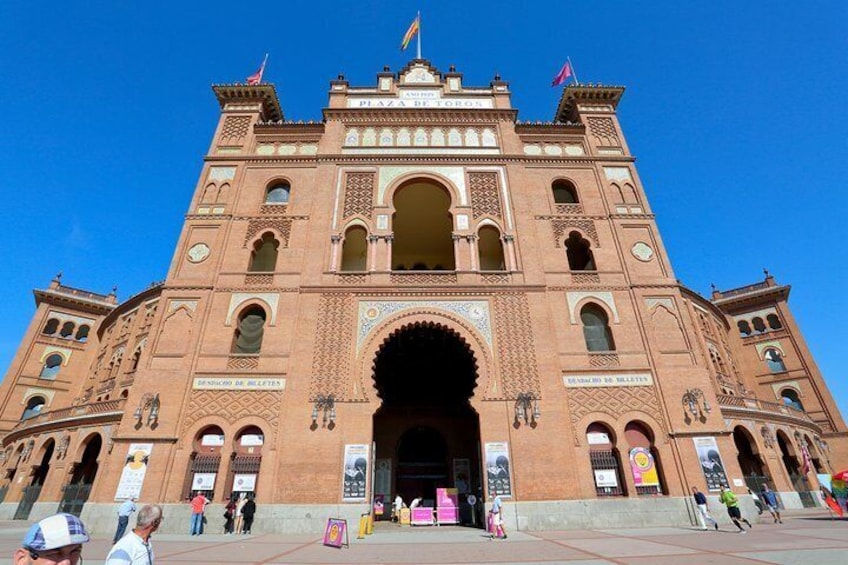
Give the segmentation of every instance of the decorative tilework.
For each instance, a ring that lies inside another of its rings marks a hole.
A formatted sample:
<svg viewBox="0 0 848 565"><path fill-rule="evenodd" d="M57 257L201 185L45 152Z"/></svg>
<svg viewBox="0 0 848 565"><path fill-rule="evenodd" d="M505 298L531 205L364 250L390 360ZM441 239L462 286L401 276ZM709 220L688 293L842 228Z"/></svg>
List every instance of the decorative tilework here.
<svg viewBox="0 0 848 565"><path fill-rule="evenodd" d="M471 324L484 338L489 346L492 347L492 334L489 305L487 301L460 300L454 301L414 300L402 300L400 301L360 301L358 311L357 354L360 350L362 345L372 331L385 320L398 313L421 308L434 308L443 310L459 316Z"/></svg>
<svg viewBox="0 0 848 565"><path fill-rule="evenodd" d="M460 200L459 204L463 206L468 205L468 199L464 172L463 168L459 167L398 166L396 167L381 167L379 173L378 198L378 204L385 204L385 194L388 187L394 180L403 175L410 173L432 173L447 178L458 191Z"/></svg>

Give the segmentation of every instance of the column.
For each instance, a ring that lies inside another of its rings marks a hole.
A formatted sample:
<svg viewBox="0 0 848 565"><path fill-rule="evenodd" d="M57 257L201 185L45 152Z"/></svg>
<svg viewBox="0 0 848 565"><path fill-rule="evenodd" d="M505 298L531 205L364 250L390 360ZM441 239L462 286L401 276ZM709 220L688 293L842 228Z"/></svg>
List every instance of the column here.
<svg viewBox="0 0 848 565"><path fill-rule="evenodd" d="M331 236L331 249L330 272L336 272L338 269L338 255L339 243L341 239L340 235L335 234Z"/></svg>

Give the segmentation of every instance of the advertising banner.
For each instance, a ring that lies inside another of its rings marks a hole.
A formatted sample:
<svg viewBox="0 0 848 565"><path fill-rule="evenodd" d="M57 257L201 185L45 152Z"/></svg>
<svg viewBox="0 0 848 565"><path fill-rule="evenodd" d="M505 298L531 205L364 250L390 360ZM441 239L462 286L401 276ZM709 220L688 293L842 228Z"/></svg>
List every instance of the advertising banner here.
<svg viewBox="0 0 848 565"><path fill-rule="evenodd" d="M375 496L380 495L385 499L391 499L391 492L390 494L392 475L392 459L376 459L376 467L374 491Z"/></svg>
<svg viewBox="0 0 848 565"><path fill-rule="evenodd" d="M437 510L437 520L439 524L455 524L459 523L459 494L457 489L453 488L436 488Z"/></svg>
<svg viewBox="0 0 848 565"><path fill-rule="evenodd" d="M368 463L369 446L366 444L347 444L345 448L343 479L343 502L365 501L366 497L366 490Z"/></svg>
<svg viewBox="0 0 848 565"><path fill-rule="evenodd" d="M493 442L485 444L487 475L487 484L489 496L492 497L499 495L503 497L511 497L510 463L508 446L508 442Z"/></svg>
<svg viewBox="0 0 848 565"><path fill-rule="evenodd" d="M341 548L344 546L349 546L346 520L335 518L329 518L327 522L323 539L323 545L332 547Z"/></svg>
<svg viewBox="0 0 848 565"><path fill-rule="evenodd" d="M125 500L132 497L138 499L140 494L147 468L153 444L139 444L130 444L114 499L117 500Z"/></svg>
<svg viewBox="0 0 848 565"><path fill-rule="evenodd" d="M193 477L191 490L196 491L213 491L217 473L195 473Z"/></svg>
<svg viewBox="0 0 848 565"><path fill-rule="evenodd" d="M617 474L615 469L603 469L601 470L594 470L595 482L596 486L600 488L609 487L618 487Z"/></svg>
<svg viewBox="0 0 848 565"><path fill-rule="evenodd" d="M714 492L719 491L721 485L729 486L723 463L714 437L694 437L693 439L707 487L708 491Z"/></svg>
<svg viewBox="0 0 848 565"><path fill-rule="evenodd" d="M647 448L637 447L630 450L630 464L635 486L659 486L659 479L657 470L653 456Z"/></svg>
<svg viewBox="0 0 848 565"><path fill-rule="evenodd" d="M466 494L470 492L470 459L459 458L457 459L453 459L453 473L454 485L460 494Z"/></svg>
<svg viewBox="0 0 848 565"><path fill-rule="evenodd" d="M255 492L257 474L235 474L233 484L233 492Z"/></svg>

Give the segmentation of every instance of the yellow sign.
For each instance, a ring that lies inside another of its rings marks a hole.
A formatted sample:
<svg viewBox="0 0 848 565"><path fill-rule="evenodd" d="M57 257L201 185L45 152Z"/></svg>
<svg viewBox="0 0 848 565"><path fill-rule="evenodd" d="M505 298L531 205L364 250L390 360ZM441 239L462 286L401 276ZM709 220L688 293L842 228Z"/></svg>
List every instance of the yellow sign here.
<svg viewBox="0 0 848 565"><path fill-rule="evenodd" d="M411 522L411 512L409 508L402 508L400 511L400 526L410 526Z"/></svg>

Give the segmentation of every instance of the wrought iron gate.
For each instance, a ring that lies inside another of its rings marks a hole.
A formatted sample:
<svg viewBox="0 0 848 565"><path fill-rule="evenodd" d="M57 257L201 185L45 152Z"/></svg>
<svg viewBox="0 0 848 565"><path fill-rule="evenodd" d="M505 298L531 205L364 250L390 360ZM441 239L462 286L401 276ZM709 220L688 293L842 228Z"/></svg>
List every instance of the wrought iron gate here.
<svg viewBox="0 0 848 565"><path fill-rule="evenodd" d="M66 512L78 516L80 515L84 505L88 498L91 490L91 484L81 483L76 484L69 484L63 487L63 496L59 506L59 512Z"/></svg>
<svg viewBox="0 0 848 565"><path fill-rule="evenodd" d="M14 517L15 520L26 520L28 519L34 504L38 499L43 485L32 485L24 488L23 490L22 497L16 510Z"/></svg>
<svg viewBox="0 0 848 565"><path fill-rule="evenodd" d="M790 475L790 479L794 488L797 492L804 508L812 508L817 506L813 492L811 492L811 488L805 475Z"/></svg>

